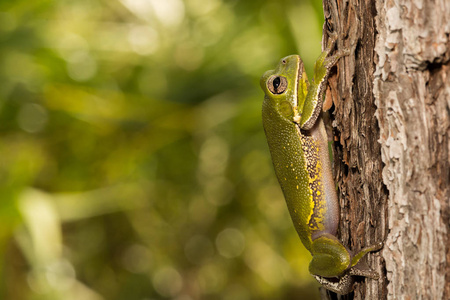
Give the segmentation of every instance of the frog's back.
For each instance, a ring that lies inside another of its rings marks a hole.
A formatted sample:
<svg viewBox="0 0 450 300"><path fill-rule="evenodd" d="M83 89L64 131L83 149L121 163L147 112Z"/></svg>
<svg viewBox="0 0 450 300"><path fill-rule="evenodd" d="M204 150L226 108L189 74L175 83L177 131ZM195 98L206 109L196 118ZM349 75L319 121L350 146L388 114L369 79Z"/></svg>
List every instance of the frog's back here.
<svg viewBox="0 0 450 300"><path fill-rule="evenodd" d="M295 123L284 118L278 113L270 99L266 97L264 101L262 110L264 131L265 130L276 174L288 206L295 227L303 243L308 250L311 250L311 234L308 223L313 211L311 200L311 194L304 152L301 143L300 133Z"/></svg>

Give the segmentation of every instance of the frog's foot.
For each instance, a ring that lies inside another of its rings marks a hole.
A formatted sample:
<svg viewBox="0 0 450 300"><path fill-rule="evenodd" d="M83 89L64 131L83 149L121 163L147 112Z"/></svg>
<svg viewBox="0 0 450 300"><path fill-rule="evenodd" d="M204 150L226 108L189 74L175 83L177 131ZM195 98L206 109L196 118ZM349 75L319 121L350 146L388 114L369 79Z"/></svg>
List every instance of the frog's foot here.
<svg viewBox="0 0 450 300"><path fill-rule="evenodd" d="M329 53L333 48L338 38L338 33L336 32L327 31L329 38L328 36L327 44L326 48L324 52L325 52Z"/></svg>
<svg viewBox="0 0 450 300"><path fill-rule="evenodd" d="M334 44L337 40L339 35L338 34L336 31L327 31L329 37L328 40L328 44L331 44L333 46Z"/></svg>
<svg viewBox="0 0 450 300"><path fill-rule="evenodd" d="M348 271L348 274L356 276L361 276L366 277L377 280L380 277L378 273L370 268L361 258L367 254L367 253L376 251L380 250L383 246L383 242L379 242L364 248L358 253L352 257L351 267Z"/></svg>
<svg viewBox="0 0 450 300"><path fill-rule="evenodd" d="M333 292L343 295L347 294L353 291L355 287L356 283L354 276L358 276L365 277L376 280L380 277L378 273L372 270L363 262L359 262L357 265L351 268L344 273L344 275L337 277L329 278L316 275L313 275L320 284L327 289Z"/></svg>
<svg viewBox="0 0 450 300"><path fill-rule="evenodd" d="M350 49L345 48L339 50L334 54L332 56L326 57L323 63L323 64L328 70L332 68L337 62L340 58L346 56L350 55L351 52Z"/></svg>
<svg viewBox="0 0 450 300"><path fill-rule="evenodd" d="M345 274L344 276L337 278L327 278L315 275L313 275L320 284L327 289L333 292L343 295L345 295L353 291L355 287L355 281L353 277L349 274Z"/></svg>
<svg viewBox="0 0 450 300"><path fill-rule="evenodd" d="M371 269L370 268L365 262L361 261L359 261L356 265L348 270L348 274L350 275L357 276L366 277L375 280L379 280L380 276L378 272Z"/></svg>
<svg viewBox="0 0 450 300"><path fill-rule="evenodd" d="M358 263L360 259L368 253L370 252L374 252L380 250L383 246L383 242L378 242L376 243L366 247L361 250L355 255L352 258L351 266L353 267L354 266Z"/></svg>

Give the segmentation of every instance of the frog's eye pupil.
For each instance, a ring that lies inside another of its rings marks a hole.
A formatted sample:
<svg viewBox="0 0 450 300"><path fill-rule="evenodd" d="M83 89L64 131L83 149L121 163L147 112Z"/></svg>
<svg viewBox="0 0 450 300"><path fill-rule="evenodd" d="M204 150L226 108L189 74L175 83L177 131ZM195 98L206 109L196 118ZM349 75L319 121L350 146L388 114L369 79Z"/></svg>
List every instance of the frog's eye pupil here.
<svg viewBox="0 0 450 300"><path fill-rule="evenodd" d="M280 77L276 77L273 81L273 85L275 90L277 90L281 83Z"/></svg>

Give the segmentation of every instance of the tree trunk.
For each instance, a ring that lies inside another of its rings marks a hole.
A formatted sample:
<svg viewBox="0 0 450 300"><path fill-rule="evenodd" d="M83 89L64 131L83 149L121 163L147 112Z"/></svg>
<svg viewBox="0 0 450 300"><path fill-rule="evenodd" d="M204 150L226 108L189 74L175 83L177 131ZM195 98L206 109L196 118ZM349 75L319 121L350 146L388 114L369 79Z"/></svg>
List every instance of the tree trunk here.
<svg viewBox="0 0 450 300"><path fill-rule="evenodd" d="M385 165L383 172L383 180L389 191L388 209L389 213L389 233L383 255L386 261L387 276L390 282L388 286L388 298L393 299L409 298L414 299L450 299L449 280L449 238L450 154L449 147L450 125L450 68L449 63L450 53L449 26L450 6L449 0L433 1L415 1L414 5L408 1L397 0L390 3L377 2L378 17L377 22L378 33L375 51L378 56L375 74L374 93L376 97L377 113L380 126L380 140L382 147L382 158Z"/></svg>
<svg viewBox="0 0 450 300"><path fill-rule="evenodd" d="M362 279L353 293L340 299L450 299L449 242L450 151L449 146L450 124L450 44L449 40L450 24L446 19L450 14L449 0L384 1L366 0L350 0L346 1L324 0L325 28L339 33L338 48L351 48L351 55L338 62L337 74L329 79L331 90L327 95L334 101L333 123L335 140L334 149L336 179L338 183L341 210L340 239L354 251L379 241L386 241L382 252L367 255L366 261L371 268L377 270L381 276L380 280ZM322 299L335 298L332 294L324 291Z"/></svg>

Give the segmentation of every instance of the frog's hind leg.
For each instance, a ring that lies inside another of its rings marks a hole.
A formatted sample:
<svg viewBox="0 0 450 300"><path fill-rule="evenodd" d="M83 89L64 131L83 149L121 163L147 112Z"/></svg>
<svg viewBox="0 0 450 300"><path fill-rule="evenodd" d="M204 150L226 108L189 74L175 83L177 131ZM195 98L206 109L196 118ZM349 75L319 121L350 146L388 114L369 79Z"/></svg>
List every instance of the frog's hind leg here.
<svg viewBox="0 0 450 300"><path fill-rule="evenodd" d="M311 247L311 252L313 256L309 266L309 270L311 274L323 277L337 277L342 275L349 268L351 260L350 254L348 251L335 236L326 233L313 240Z"/></svg>

